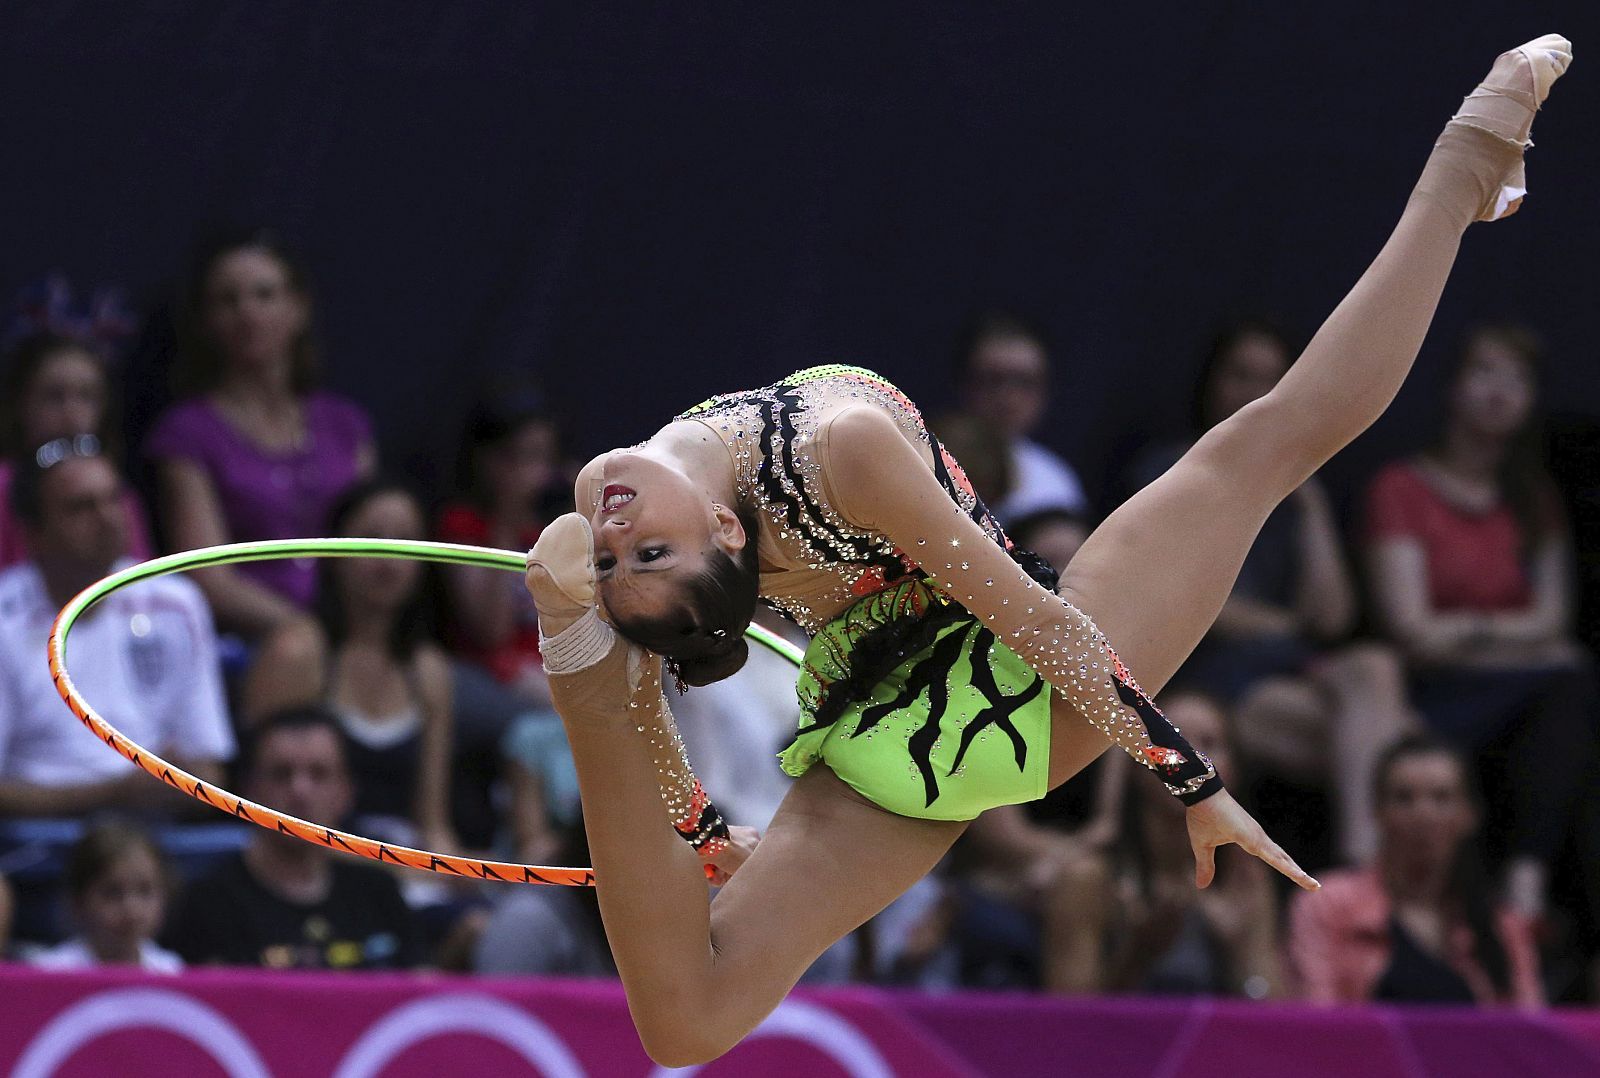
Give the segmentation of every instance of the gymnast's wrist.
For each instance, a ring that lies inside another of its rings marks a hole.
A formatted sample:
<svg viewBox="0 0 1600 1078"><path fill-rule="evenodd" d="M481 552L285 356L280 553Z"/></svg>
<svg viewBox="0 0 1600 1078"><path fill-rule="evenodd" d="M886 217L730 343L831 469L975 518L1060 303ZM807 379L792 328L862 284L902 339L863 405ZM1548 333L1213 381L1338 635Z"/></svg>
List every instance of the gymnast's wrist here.
<svg viewBox="0 0 1600 1078"><path fill-rule="evenodd" d="M1173 789L1174 793L1186 807L1191 808L1223 791L1225 787L1221 776L1214 773L1197 787L1191 791L1179 789Z"/></svg>

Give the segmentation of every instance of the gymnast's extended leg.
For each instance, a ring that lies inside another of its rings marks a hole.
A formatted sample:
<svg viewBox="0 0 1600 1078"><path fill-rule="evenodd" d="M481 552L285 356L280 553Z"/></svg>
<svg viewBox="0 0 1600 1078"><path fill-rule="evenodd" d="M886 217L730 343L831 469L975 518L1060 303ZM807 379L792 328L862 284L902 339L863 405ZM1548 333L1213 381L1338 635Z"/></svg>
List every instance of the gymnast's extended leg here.
<svg viewBox="0 0 1600 1078"><path fill-rule="evenodd" d="M1476 91L1441 135L1395 229L1376 259L1312 339L1302 356L1272 391L1208 432L1174 467L1115 511L1087 541L1063 574L1061 592L1095 620L1144 688L1154 694L1169 680L1214 621L1265 518L1277 504L1376 419L1392 400L1415 359L1467 225L1503 210L1503 187L1519 187L1522 146L1537 102L1570 60L1570 45L1549 36L1499 57L1485 84L1494 91ZM1064 781L1107 747L1105 738L1058 702L1052 749L1051 785Z"/></svg>

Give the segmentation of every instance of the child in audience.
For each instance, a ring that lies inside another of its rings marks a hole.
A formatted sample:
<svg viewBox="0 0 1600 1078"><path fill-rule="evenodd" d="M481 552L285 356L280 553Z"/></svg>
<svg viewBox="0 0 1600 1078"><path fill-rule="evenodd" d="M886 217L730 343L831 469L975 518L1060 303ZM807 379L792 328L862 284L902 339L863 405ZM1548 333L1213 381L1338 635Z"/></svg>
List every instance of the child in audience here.
<svg viewBox="0 0 1600 1078"><path fill-rule="evenodd" d="M177 973L185 967L180 957L152 942L162 923L169 896L169 881L163 857L148 832L126 823L106 823L91 827L70 851L65 877L75 934L64 943L30 957L30 964L51 970L71 970L110 965L134 965L151 972Z"/></svg>

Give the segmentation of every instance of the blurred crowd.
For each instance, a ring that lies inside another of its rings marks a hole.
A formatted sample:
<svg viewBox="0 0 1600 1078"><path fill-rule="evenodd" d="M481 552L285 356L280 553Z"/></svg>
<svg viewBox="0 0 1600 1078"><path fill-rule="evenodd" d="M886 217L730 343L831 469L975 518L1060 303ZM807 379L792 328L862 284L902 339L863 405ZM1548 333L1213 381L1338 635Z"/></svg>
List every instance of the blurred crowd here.
<svg viewBox="0 0 1600 1078"><path fill-rule="evenodd" d="M1599 713L1593 656L1575 632L1574 539L1568 495L1553 477L1538 416L1539 340L1528 328L1496 323L1463 335L1427 448L1379 468L1346 510L1314 476L1268 519L1213 630L1157 702L1324 889L1302 895L1236 849L1221 850L1217 883L1197 892L1182 806L1115 752L1036 804L996 809L976 821L934 874L818 960L808 981L1105 993L1195 993L1334 1002L1401 1000L1518 1005L1595 1001L1600 988L1600 821L1593 794ZM226 818L138 772L75 722L55 694L42 647L57 608L90 582L154 553L228 542L308 536L427 538L524 550L569 505L575 464L606 446L572 446L533 389L485 393L466 420L452 490L424 491L384 469L366 408L321 388L308 278L293 255L265 233L239 233L198 252L174 309L173 402L135 441L125 436L119 319L76 311L58 286L12 319L0 363L0 941L8 957L54 970L123 962L162 972L215 963L284 968L436 968L498 974L609 975L610 959L590 892L465 881L378 866ZM300 560L209 567L118 591L72 633L71 672L84 695L122 732L188 771L292 815L405 845L543 864L587 864L577 780L541 669L534 612L517 574L383 559ZM1295 360L1297 341L1264 318L1225 325L1205 351L1188 423L1132 453L1097 505L1071 464L1050 449L1051 345L1023 316L987 312L954 345L958 406L929 420L1017 543L1064 567L1100 517L1172 464L1204 432L1268 391ZM695 770L731 821L765 828L788 787L774 760L797 722L792 667L760 648L736 676L673 701ZM798 641L796 628L763 610L763 624Z"/></svg>

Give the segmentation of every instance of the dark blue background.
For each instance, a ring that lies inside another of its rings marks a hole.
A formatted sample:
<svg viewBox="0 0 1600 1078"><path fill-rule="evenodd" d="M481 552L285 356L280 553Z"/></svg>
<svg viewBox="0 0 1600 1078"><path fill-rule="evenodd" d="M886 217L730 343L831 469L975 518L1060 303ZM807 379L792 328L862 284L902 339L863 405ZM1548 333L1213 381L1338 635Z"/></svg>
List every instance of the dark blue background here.
<svg viewBox="0 0 1600 1078"><path fill-rule="evenodd" d="M459 415L481 376L502 368L532 369L581 426L579 451L636 440L696 399L821 361L873 365L932 407L948 402L948 339L974 302L1004 302L1036 313L1058 338L1055 422L1043 435L1099 484L1140 436L1182 417L1201 341L1222 312L1266 307L1309 333L1380 247L1438 129L1500 50L1554 28L1576 40L1577 63L1537 125L1529 204L1513 222L1472 230L1415 380L1392 413L1338 465L1355 473L1421 437L1443 357L1465 321L1504 314L1534 323L1550 341L1549 393L1563 408L1600 413L1595 347L1600 4L1494 0L1424 5L921 5L793 11L682 4L607 12L524 3L9 0L0 6L0 133L4 139L0 295L54 268L81 286L124 281L144 311L160 305L201 223L266 221L304 249L316 273L329 382L373 408L389 461L437 482L458 438ZM166 390L136 365L135 415Z"/></svg>

